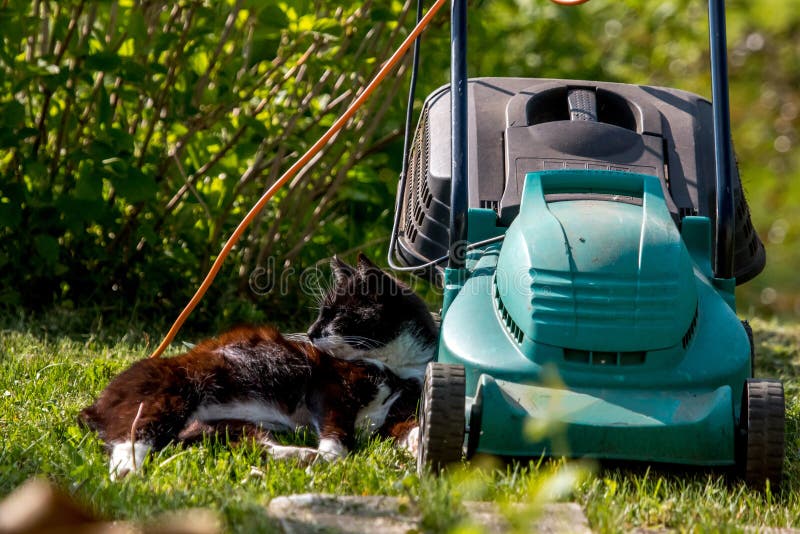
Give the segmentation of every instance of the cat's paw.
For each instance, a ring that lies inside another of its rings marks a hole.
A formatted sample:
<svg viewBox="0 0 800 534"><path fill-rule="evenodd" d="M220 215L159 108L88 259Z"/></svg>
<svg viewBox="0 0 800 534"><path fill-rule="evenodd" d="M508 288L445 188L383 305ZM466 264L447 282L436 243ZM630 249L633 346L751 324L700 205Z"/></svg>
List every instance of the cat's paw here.
<svg viewBox="0 0 800 534"><path fill-rule="evenodd" d="M291 459L296 459L303 466L308 466L316 460L319 452L315 449L307 447L287 446L277 444L270 442L264 442L266 453L273 458L282 460Z"/></svg>
<svg viewBox="0 0 800 534"><path fill-rule="evenodd" d="M112 444L111 456L109 466L109 476L112 481L116 481L121 479L131 473L141 469L145 459L152 446L145 442L123 442Z"/></svg>
<svg viewBox="0 0 800 534"><path fill-rule="evenodd" d="M412 456L416 458L418 453L419 445L419 427L415 426L406 434L400 442L400 446L408 451Z"/></svg>
<svg viewBox="0 0 800 534"><path fill-rule="evenodd" d="M322 438L319 443L318 450L318 456L321 460L328 461L334 461L338 459L343 458L347 455L348 451L346 447L342 443L337 440L328 438Z"/></svg>

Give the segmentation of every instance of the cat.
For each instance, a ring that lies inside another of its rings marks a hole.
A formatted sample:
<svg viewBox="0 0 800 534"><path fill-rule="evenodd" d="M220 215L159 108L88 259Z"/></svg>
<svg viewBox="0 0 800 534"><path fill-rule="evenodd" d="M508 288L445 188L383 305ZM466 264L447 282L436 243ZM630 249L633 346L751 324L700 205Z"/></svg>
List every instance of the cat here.
<svg viewBox="0 0 800 534"><path fill-rule="evenodd" d="M413 452L419 435L415 417L426 365L434 357L438 330L423 300L360 253L356 268L334 257L331 264L335 282L320 303L319 315L308 331L307 337L284 336L271 326L241 327L201 343L177 357L140 360L111 381L93 404L80 412L79 421L98 432L110 454L110 478L117 479L140 468L150 450L159 450L171 442L191 443L215 433L256 440L275 458L297 458L306 463L343 457L354 447L357 429L393 439ZM269 431L291 430L306 426L320 438L317 448L279 445Z"/></svg>

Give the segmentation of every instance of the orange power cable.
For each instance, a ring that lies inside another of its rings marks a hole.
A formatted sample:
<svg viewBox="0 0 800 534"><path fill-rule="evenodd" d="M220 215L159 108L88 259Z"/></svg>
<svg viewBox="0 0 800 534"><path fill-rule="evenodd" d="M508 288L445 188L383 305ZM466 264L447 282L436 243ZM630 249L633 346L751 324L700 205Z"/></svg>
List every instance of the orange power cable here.
<svg viewBox="0 0 800 534"><path fill-rule="evenodd" d="M228 239L199 288L178 317L161 343L151 355L151 358L159 357L171 343L186 320L208 290L227 256L244 231L277 191L313 158L347 122L363 104L400 60L414 41L424 30L438 10L445 4L448 0L437 0L434 4L362 92L347 109L307 152L292 165L264 194L246 215Z"/></svg>

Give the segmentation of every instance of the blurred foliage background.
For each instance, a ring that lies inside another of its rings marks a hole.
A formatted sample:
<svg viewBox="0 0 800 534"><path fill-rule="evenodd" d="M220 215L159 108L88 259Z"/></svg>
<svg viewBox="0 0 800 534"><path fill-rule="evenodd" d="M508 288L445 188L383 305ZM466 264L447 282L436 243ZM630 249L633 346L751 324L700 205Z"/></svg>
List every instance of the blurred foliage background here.
<svg viewBox="0 0 800 534"><path fill-rule="evenodd" d="M415 2L371 1L182 0L169 3L127 0L0 0L0 309L9 314L34 313L47 309L90 310L113 320L169 323L193 292L224 241L260 194L328 127L412 27ZM308 320L313 303L300 272L337 252L347 258L362 249L382 261L387 247L402 149L402 131L410 57L327 150L285 188L238 245L192 321L193 328L215 328L238 321L268 319L299 324ZM471 76L518 76L593 79L673 86L710 97L706 4L700 0L595 0L579 7L559 7L545 0L477 0L470 2L469 68ZM732 118L738 161L756 227L767 246L768 267L760 277L738 289L742 314L800 316L800 231L800 136L800 13L794 0L727 1ZM423 40L417 111L425 94L449 80L449 23L443 9Z"/></svg>

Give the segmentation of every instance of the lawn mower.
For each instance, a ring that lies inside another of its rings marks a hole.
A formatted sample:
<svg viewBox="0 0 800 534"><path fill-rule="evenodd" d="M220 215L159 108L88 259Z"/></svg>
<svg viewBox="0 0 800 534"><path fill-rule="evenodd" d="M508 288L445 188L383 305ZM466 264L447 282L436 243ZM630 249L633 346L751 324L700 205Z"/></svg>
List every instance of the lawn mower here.
<svg viewBox="0 0 800 534"><path fill-rule="evenodd" d="M524 78L466 78L466 0L452 0L451 83L426 97L400 178L389 263L437 281L443 288L442 318L437 359L427 367L420 410L419 468L438 468L478 453L512 457L562 456L738 468L745 479L754 485L779 484L784 456L784 395L780 381L753 378L754 344L750 327L736 316L735 287L757 275L765 265L765 248L753 228L732 149L729 120L724 1L709 0L713 102L679 89L591 81Z"/></svg>

